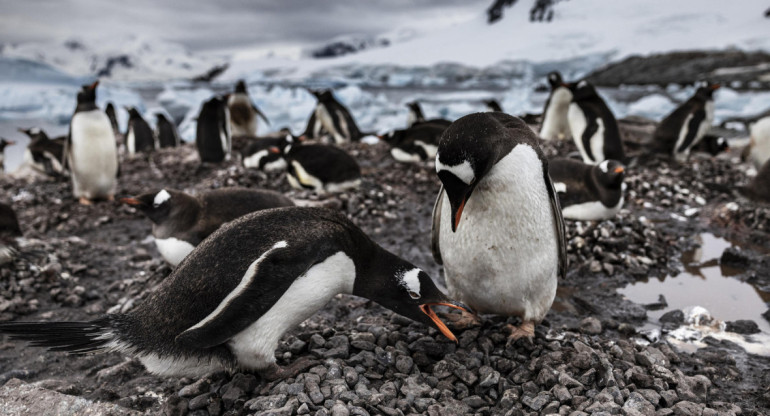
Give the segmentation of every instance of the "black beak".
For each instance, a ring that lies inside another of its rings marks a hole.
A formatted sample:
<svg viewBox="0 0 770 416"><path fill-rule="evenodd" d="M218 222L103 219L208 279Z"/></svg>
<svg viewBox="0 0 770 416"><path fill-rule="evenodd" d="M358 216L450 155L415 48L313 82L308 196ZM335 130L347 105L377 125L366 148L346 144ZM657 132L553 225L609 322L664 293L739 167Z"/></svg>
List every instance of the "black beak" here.
<svg viewBox="0 0 770 416"><path fill-rule="evenodd" d="M456 301L447 300L447 301L425 303L420 306L421 311L428 316L440 332L449 339L458 343L457 339L447 326L442 322L431 308L431 306L436 305L445 306L474 314L466 305Z"/></svg>

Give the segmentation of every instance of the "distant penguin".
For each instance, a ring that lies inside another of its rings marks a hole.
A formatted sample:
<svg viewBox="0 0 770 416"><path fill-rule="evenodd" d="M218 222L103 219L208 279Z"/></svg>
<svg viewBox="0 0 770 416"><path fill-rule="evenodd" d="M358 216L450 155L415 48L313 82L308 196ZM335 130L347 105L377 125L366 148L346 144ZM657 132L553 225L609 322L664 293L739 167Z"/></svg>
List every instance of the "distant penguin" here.
<svg viewBox="0 0 770 416"><path fill-rule="evenodd" d="M440 137L446 129L445 125L427 122L423 122L412 126L406 129L392 131L382 137L391 147L391 154L398 162L417 162L435 159L436 153Z"/></svg>
<svg viewBox="0 0 770 416"><path fill-rule="evenodd" d="M556 193L548 173L548 163L539 146L537 137L522 120L501 112L486 112L467 115L454 122L442 135L436 158L436 173L442 184L434 207L431 246L434 258L439 264L443 264L447 287L452 296L465 303L477 312L519 317L523 320L519 328L511 327L511 338L533 337L535 325L543 320L555 297L559 277L565 278L567 263L564 224Z"/></svg>
<svg viewBox="0 0 770 416"><path fill-rule="evenodd" d="M179 146L181 141L175 124L162 113L156 113L156 135L158 139L158 144L159 148L174 147Z"/></svg>
<svg viewBox="0 0 770 416"><path fill-rule="evenodd" d="M90 200L101 199L113 200L117 181L118 163L115 137L108 116L95 105L97 82L90 85L84 85L77 97L77 106L71 120L69 133L65 146L65 155L72 179L73 195L83 204L90 204Z"/></svg>
<svg viewBox="0 0 770 416"><path fill-rule="evenodd" d="M503 110L499 103L496 99L487 99L489 100L484 100L484 103L486 107L488 112L503 112Z"/></svg>
<svg viewBox="0 0 770 416"><path fill-rule="evenodd" d="M551 90L543 111L543 120L539 136L546 140L563 139L567 139L571 137L570 125L568 118L568 113L573 96L571 90L565 85L559 72L554 71L548 74L548 80Z"/></svg>
<svg viewBox="0 0 770 416"><path fill-rule="evenodd" d="M287 179L292 187L296 189L309 189L321 193L336 193L358 188L361 182L361 170L356 160L343 150L329 145L313 144L315 145L304 145L292 146L285 156L288 166L288 172Z"/></svg>
<svg viewBox="0 0 770 416"><path fill-rule="evenodd" d="M229 109L231 132L233 136L238 135L257 135L257 116L261 117L268 125L270 124L267 118L261 110L252 102L247 90L246 84L243 80L239 80L236 85L233 93L229 94L227 101L227 105Z"/></svg>
<svg viewBox="0 0 770 416"><path fill-rule="evenodd" d="M66 175L66 162L63 156L66 139L66 136L50 139L44 131L38 128L34 127L29 129L25 129L19 128L18 131L27 135L31 139L24 154L24 162L30 166L35 170L48 176L57 178Z"/></svg>
<svg viewBox="0 0 770 416"><path fill-rule="evenodd" d="M201 161L218 163L230 159L232 145L229 118L229 111L222 96L215 96L203 104L198 117L196 132L196 145Z"/></svg>
<svg viewBox="0 0 770 416"><path fill-rule="evenodd" d="M276 350L284 333L310 317L340 293L353 294L373 301L406 317L435 328L452 341L457 339L431 308L440 305L466 310L464 306L451 300L439 290L425 272L376 244L343 214L326 209L291 207L255 212L225 225L203 242L139 304L127 312L108 314L86 322L1 322L0 331L16 339L29 341L31 345L75 353L119 351L137 357L150 372L157 375L199 377L221 370L256 372L266 381L289 378L319 363L308 353L285 367L279 367L276 361Z"/></svg>
<svg viewBox="0 0 770 416"><path fill-rule="evenodd" d="M672 156L678 161L685 161L688 157L691 150L702 138L711 127L714 116L713 92L719 88L718 84L703 83L696 91L694 95L662 120L655 131L653 141L653 149L658 153L662 153Z"/></svg>
<svg viewBox="0 0 770 416"><path fill-rule="evenodd" d="M591 84L584 80L577 83L568 84L573 97L568 112L568 117L571 134L585 163L596 165L607 159L617 160L623 162L625 158L622 141L617 122L612 112Z"/></svg>
<svg viewBox="0 0 770 416"><path fill-rule="evenodd" d="M119 126L117 120L115 108L112 102L108 102L105 109L105 112L109 119L113 130L114 134L119 135Z"/></svg>
<svg viewBox="0 0 770 416"><path fill-rule="evenodd" d="M770 160L770 116L760 119L750 126L750 143L747 156L748 160L758 169L764 165L767 160Z"/></svg>
<svg viewBox="0 0 770 416"><path fill-rule="evenodd" d="M624 167L620 162L612 160L606 160L597 165L589 165L574 159L564 158L554 158L549 161L549 172L560 201L563 217L576 220L601 220L613 218L623 206L624 200L624 193L626 186L624 182Z"/></svg>
<svg viewBox="0 0 770 416"><path fill-rule="evenodd" d="M0 265L2 265L13 261L17 254L16 238L22 236L17 217L11 206L0 202Z"/></svg>
<svg viewBox="0 0 770 416"><path fill-rule="evenodd" d="M204 239L225 223L252 212L264 209L291 206L295 205L292 200L275 191L240 188L228 188L206 191L194 196L173 189L165 188L160 190L156 190L131 198L122 198L121 202L135 207L144 213L153 223L153 234L158 250L167 262L175 267Z"/></svg>
<svg viewBox="0 0 770 416"><path fill-rule="evenodd" d="M9 141L3 138L0 138L0 174L1 176L4 172L4 162L5 158L4 153L5 148L10 145L14 145L16 143L13 141Z"/></svg>
<svg viewBox="0 0 770 416"><path fill-rule="evenodd" d="M759 170L756 176L750 181L748 185L739 188L740 193L751 199L759 202L770 203L770 160L767 160Z"/></svg>
<svg viewBox="0 0 770 416"><path fill-rule="evenodd" d="M726 138L721 136L706 134L694 147L693 145L692 151L707 153L712 156L716 156L722 153L729 151L729 146L728 142Z"/></svg>
<svg viewBox="0 0 770 416"><path fill-rule="evenodd" d="M304 135L309 138L318 138L322 137L323 133L329 135L335 144L345 143L353 141L359 141L365 134L360 131L355 121L347 108L338 101L336 99L330 90L322 91L310 91L318 100L310 119Z"/></svg>
<svg viewBox="0 0 770 416"><path fill-rule="evenodd" d="M409 110L407 121L407 125L411 127L421 123L425 123L427 122L439 125L443 125L443 127L447 127L451 124L450 120L439 118L430 119L426 119L423 113L422 109L418 101L407 102L406 105Z"/></svg>
<svg viewBox="0 0 770 416"><path fill-rule="evenodd" d="M135 107L125 107L129 114L128 127L126 133L126 148L129 155L133 155L137 153L153 151L156 148L154 132Z"/></svg>
<svg viewBox="0 0 770 416"><path fill-rule="evenodd" d="M283 171L288 167L284 156L291 148L294 143L294 139L291 134L287 134L283 137L272 137L258 138L251 140L242 152L242 160L245 168L258 169L267 172L272 172Z"/></svg>

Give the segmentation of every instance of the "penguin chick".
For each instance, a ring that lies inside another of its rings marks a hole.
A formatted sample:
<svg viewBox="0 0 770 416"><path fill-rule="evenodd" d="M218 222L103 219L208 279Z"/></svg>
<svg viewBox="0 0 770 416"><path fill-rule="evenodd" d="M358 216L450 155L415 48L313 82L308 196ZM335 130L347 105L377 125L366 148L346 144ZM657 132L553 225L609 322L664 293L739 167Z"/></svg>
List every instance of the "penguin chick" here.
<svg viewBox="0 0 770 416"><path fill-rule="evenodd" d="M573 159L565 158L554 158L549 161L549 172L560 201L563 217L576 220L600 220L613 218L622 207L624 202L624 191L626 186L623 181L625 168L621 163L613 160L606 160L598 165L589 165Z"/></svg>
<svg viewBox="0 0 770 416"><path fill-rule="evenodd" d="M244 80L239 80L236 85L233 93L229 94L227 101L229 112L231 131L232 135L257 135L257 117L261 117L269 126L269 121L262 111L253 103L248 93L246 84Z"/></svg>
<svg viewBox="0 0 770 416"><path fill-rule="evenodd" d="M523 320L520 328L512 328L511 338L534 337L534 326L542 320L550 308L556 294L557 278L565 276L567 263L563 219L554 188L548 173L548 163L538 144L538 138L522 120L504 113L487 112L467 115L454 122L442 135L436 158L436 171L442 185L433 210L432 251L437 263L443 264L448 289L451 296L467 304L477 312L519 317Z"/></svg>
<svg viewBox="0 0 770 416"><path fill-rule="evenodd" d="M198 377L214 371L255 371L268 381L290 377L315 364L303 357L283 369L276 364L275 351L284 333L310 317L339 293L351 294L369 299L403 316L434 327L451 340L457 341L453 334L431 309L435 304L466 310L464 306L447 298L424 271L380 247L341 213L319 208L290 207L258 211L226 224L202 243L140 305L125 313L109 314L88 322L0 322L0 332L41 347L73 353L119 351L137 357L151 373L160 375Z"/></svg>
<svg viewBox="0 0 770 416"><path fill-rule="evenodd" d="M203 192L196 197L177 190L165 189L151 191L132 198L122 198L121 202L136 207L153 222L153 234L158 251L171 266L175 267L204 239L225 223L252 212L270 208L293 206L293 201L277 192L266 190L239 188L225 188Z"/></svg>

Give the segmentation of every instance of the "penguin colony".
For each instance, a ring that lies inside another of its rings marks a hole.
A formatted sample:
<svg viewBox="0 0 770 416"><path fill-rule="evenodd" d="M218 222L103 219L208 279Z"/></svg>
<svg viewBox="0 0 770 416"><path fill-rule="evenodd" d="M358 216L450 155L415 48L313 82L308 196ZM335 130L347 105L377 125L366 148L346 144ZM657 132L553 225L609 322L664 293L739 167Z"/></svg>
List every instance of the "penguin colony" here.
<svg viewBox="0 0 770 416"><path fill-rule="evenodd" d="M612 218L623 207L627 158L616 119L596 89L586 80L567 83L557 71L546 77L551 88L538 136L522 119L504 113L496 99L484 100L488 111L466 115L455 121L426 118L418 101L409 102L407 125L380 136L397 162L433 164L440 185L432 212L431 249L436 263L443 265L448 295L443 293L423 270L380 247L342 213L323 208L297 207L289 197L270 190L228 188L193 194L162 187L120 201L149 217L158 252L175 269L142 304L126 313L111 313L86 322L0 322L0 332L35 346L74 353L118 351L137 357L150 372L161 375L198 377L217 370L251 370L270 380L290 377L314 364L304 357L285 367L278 366L273 355L283 334L315 313L337 294L346 293L369 299L403 316L437 329L445 337L457 341L453 332L432 309L438 305L455 309L455 329L478 324L486 314L518 318L519 325L509 325L509 339L531 338L554 302L559 279L564 279L568 270L564 218L590 221ZM270 122L251 100L245 82L239 80L233 93L215 96L201 104L195 143L201 163L221 163L231 158L234 140L246 144L235 153L245 168L284 173L291 187L323 193L355 192L362 180L361 168L354 157L335 145L364 138L350 111L328 90L309 90L317 99L302 136L296 137L287 128L268 136L257 136L257 117ZM114 198L118 171L116 108L110 103L105 113L95 105L98 82L81 87L67 137L53 140L38 128L19 130L30 137L28 162L45 175L70 175L73 196L83 203ZM715 84L703 84L694 95L661 122L648 149L682 162L699 146L714 155L726 148L724 139L705 135L713 120ZM154 131L136 108L130 107L125 139L128 155L181 145L174 121L158 112ZM770 191L770 165L765 154L767 125L762 119L752 129L751 160L762 161L759 175L740 191L747 196L767 202ZM11 262L21 230L11 207L0 202L0 262ZM547 160L540 147L540 140L565 140L572 137L580 159L561 157Z"/></svg>

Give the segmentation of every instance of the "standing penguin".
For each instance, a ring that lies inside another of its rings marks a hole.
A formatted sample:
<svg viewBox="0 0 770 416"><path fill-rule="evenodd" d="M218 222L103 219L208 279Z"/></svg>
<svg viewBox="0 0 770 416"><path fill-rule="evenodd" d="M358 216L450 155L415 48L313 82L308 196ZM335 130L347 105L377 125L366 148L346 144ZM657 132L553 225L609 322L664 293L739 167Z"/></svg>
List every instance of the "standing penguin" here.
<svg viewBox="0 0 770 416"><path fill-rule="evenodd" d="M547 77L551 90L543 111L543 120L540 132L540 137L547 140L564 139L571 137L570 127L568 117L568 113L573 96L571 91L563 82L561 74L556 71L549 73Z"/></svg>
<svg viewBox="0 0 770 416"><path fill-rule="evenodd" d="M502 108L499 103L496 99L487 99L489 100L484 100L484 104L486 105L487 109L487 111L492 112L503 112Z"/></svg>
<svg viewBox="0 0 770 416"><path fill-rule="evenodd" d="M228 95L227 104L231 116L229 116L232 135L257 135L257 116L261 117L268 125L270 124L267 118L261 110L252 102L247 90L246 84L243 80L239 80L236 84L234 92Z"/></svg>
<svg viewBox="0 0 770 416"><path fill-rule="evenodd" d="M72 179L73 193L81 204L90 204L93 199L104 199L113 200L117 181L118 163L115 139L109 119L95 104L97 81L92 84L83 86L77 97L77 106L71 120L69 134L65 144L64 157L66 158Z"/></svg>
<svg viewBox="0 0 770 416"><path fill-rule="evenodd" d="M407 121L407 126L412 127L418 124L427 122L435 124L441 125L446 128L451 124L451 121L449 120L438 118L430 119L426 119L424 115L421 107L418 101L407 102L406 105L409 110Z"/></svg>
<svg viewBox="0 0 770 416"><path fill-rule="evenodd" d="M137 357L150 372L158 375L199 377L214 371L257 371L266 381L290 377L318 363L303 357L283 369L276 364L275 351L284 333L310 317L340 292L369 299L406 317L434 327L451 340L457 339L430 307L443 305L464 310L463 306L446 298L424 271L380 247L341 213L324 209L292 207L258 211L226 224L204 241L140 304L126 313L108 314L88 322L0 322L0 332L17 339L30 341L32 345L74 353L120 351Z"/></svg>
<svg viewBox="0 0 770 416"><path fill-rule="evenodd" d="M322 91L311 91L318 101L314 109L304 134L308 138L320 138L324 132L329 135L336 144L358 141L365 135L359 129L349 110L336 99L330 90Z"/></svg>
<svg viewBox="0 0 770 416"><path fill-rule="evenodd" d="M442 133L446 130L446 126L430 122L424 122L412 126L406 129L392 131L381 138L391 146L391 154L398 162L416 162L429 160L435 158L438 144Z"/></svg>
<svg viewBox="0 0 770 416"><path fill-rule="evenodd" d="M5 148L10 145L14 145L16 143L13 141L9 141L3 138L0 138L0 175L2 175L4 171L4 159L5 161L4 150Z"/></svg>
<svg viewBox="0 0 770 416"><path fill-rule="evenodd" d="M612 112L591 84L583 80L577 83L568 84L573 98L568 111L568 117L571 134L585 163L594 165L608 159L617 160L623 162L625 158L622 142L617 122Z"/></svg>
<svg viewBox="0 0 770 416"><path fill-rule="evenodd" d="M179 146L181 141L174 123L167 118L163 113L156 113L156 133L158 140L158 144L160 148L173 147Z"/></svg>
<svg viewBox="0 0 770 416"><path fill-rule="evenodd" d="M613 218L622 207L624 202L624 193L626 186L624 182L624 166L619 162L612 160L606 160L597 165L589 165L573 159L565 158L554 158L549 161L549 172L560 201L563 217L576 220L600 220Z"/></svg>
<svg viewBox="0 0 770 416"><path fill-rule="evenodd" d="M333 146L317 144L318 145L308 145L292 146L285 156L288 166L288 172L287 179L292 187L296 189L310 189L320 193L336 193L358 188L361 182L361 170L356 160L343 150Z"/></svg>
<svg viewBox="0 0 770 416"><path fill-rule="evenodd" d="M117 136L119 133L119 128L117 120L115 108L112 102L108 102L105 109L105 112L109 119L114 133Z"/></svg>
<svg viewBox="0 0 770 416"><path fill-rule="evenodd" d="M153 190L133 198L122 198L121 202L131 205L142 211L153 223L153 234L158 250L167 262L175 267L204 239L225 223L252 212L264 209L289 206L294 206L293 201L277 192L266 190L239 188L226 188L204 192L196 196L172 189Z"/></svg>
<svg viewBox="0 0 770 416"><path fill-rule="evenodd" d="M681 162L687 159L692 148L701 140L712 124L714 115L713 92L719 88L719 84L711 84L705 83L696 90L694 95L662 120L655 131L653 148L656 152L670 155Z"/></svg>
<svg viewBox="0 0 770 416"><path fill-rule="evenodd" d="M137 153L150 151L156 148L154 132L135 107L125 107L129 114L128 128L126 134L126 147L129 155L133 155Z"/></svg>
<svg viewBox="0 0 770 416"><path fill-rule="evenodd" d="M17 249L16 238L22 236L17 217L11 206L0 202L0 265L1 265L11 262L16 257Z"/></svg>
<svg viewBox="0 0 770 416"><path fill-rule="evenodd" d="M66 171L66 163L63 164L63 155L66 139L66 137L59 137L51 140L41 128L34 127L29 129L25 129L19 128L18 131L27 135L31 139L24 154L25 163L29 165L35 170L51 177L60 177L65 175Z"/></svg>
<svg viewBox="0 0 770 416"><path fill-rule="evenodd" d="M563 220L556 193L548 173L548 163L538 144L538 138L522 120L504 113L488 112L467 115L454 122L442 135L436 158L436 170L442 185L433 211L432 250L437 263L444 265L445 276L450 295L465 303L477 312L520 317L522 321L520 328L512 328L511 338L534 337L534 325L542 320L550 308L555 296L558 278L565 276L567 262Z"/></svg>
<svg viewBox="0 0 770 416"><path fill-rule="evenodd" d="M230 159L231 147L232 145L229 118L229 111L222 96L215 96L203 104L198 117L196 131L196 145L201 161L218 163Z"/></svg>

